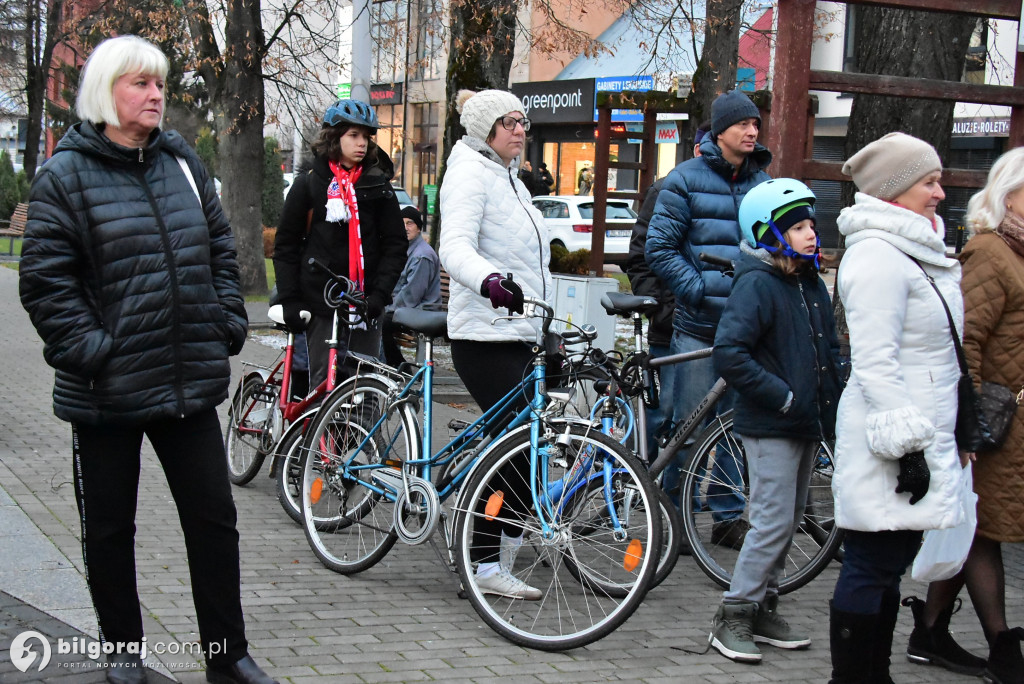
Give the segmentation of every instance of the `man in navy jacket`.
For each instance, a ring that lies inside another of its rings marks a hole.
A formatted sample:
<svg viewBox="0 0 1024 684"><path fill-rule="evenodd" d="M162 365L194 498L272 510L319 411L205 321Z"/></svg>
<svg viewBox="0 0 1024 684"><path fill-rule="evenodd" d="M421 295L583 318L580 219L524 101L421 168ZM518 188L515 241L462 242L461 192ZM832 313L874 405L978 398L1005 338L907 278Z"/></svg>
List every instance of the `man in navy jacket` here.
<svg viewBox="0 0 1024 684"><path fill-rule="evenodd" d="M645 253L652 270L672 291L676 300L671 348L673 354L711 347L732 283L732 276L698 259L701 252L733 261L739 257L740 228L738 222L738 208L746 192L769 177L765 170L771 160L771 153L757 141L761 120L757 106L739 90L721 94L712 104L711 130L700 143L700 156L681 163L666 178L649 225ZM744 505L741 495L719 491L713 484L708 499L715 520L712 542L740 548L747 527L741 516ZM683 416L692 411L717 379L710 358L675 365L675 405ZM739 473L711 473L714 481L739 482ZM718 405L719 413L727 409L732 402L728 393Z"/></svg>

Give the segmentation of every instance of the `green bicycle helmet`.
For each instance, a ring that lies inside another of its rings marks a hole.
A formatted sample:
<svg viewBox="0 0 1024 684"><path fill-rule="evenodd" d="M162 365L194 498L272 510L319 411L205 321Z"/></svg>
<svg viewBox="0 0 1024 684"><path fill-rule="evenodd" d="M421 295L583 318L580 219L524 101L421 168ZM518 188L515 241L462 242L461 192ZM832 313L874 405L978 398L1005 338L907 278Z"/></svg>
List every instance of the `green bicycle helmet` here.
<svg viewBox="0 0 1024 684"><path fill-rule="evenodd" d="M361 101L350 99L340 99L328 108L323 118L323 125L327 127L347 123L361 126L371 129L374 133L379 129L380 125L374 110L370 105Z"/></svg>

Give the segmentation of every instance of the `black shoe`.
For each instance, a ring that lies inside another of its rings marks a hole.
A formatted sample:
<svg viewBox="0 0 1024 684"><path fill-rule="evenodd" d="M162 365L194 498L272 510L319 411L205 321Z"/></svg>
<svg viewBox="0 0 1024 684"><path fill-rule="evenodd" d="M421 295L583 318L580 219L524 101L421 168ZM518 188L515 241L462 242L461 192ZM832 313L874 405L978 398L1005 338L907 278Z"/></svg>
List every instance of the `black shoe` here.
<svg viewBox="0 0 1024 684"><path fill-rule="evenodd" d="M111 684L145 684L147 680L146 670L142 662L140 655L127 653L109 655L108 660L108 667L106 678Z"/></svg>
<svg viewBox="0 0 1024 684"><path fill-rule="evenodd" d="M737 550L741 549L747 532L750 528L749 522L741 518L734 518L736 519L715 522L712 527L711 543L715 545L727 546Z"/></svg>
<svg viewBox="0 0 1024 684"><path fill-rule="evenodd" d="M257 665L250 655L247 655L232 665L221 667L208 666L206 673L206 681L216 684L279 684L270 677Z"/></svg>
<svg viewBox="0 0 1024 684"><path fill-rule="evenodd" d="M1021 653L1020 642L1024 637L1024 629L1017 627L997 634L992 641L987 664L982 675L985 681L991 684L1024 684L1024 658Z"/></svg>
<svg viewBox="0 0 1024 684"><path fill-rule="evenodd" d="M940 613L932 627L926 626L924 618L925 602L915 597L908 597L901 603L912 608L915 625L908 642L907 659L915 663L936 665L953 672L974 676L981 676L986 666L985 659L975 656L958 645L949 631L949 623L952 615L955 611L953 604Z"/></svg>

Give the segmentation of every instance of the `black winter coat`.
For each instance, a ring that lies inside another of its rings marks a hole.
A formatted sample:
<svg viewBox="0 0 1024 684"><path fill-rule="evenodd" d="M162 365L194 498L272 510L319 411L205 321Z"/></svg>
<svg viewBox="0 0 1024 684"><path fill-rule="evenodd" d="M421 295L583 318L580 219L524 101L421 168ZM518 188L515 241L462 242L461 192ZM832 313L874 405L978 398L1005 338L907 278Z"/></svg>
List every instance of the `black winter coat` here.
<svg viewBox="0 0 1024 684"><path fill-rule="evenodd" d="M737 433L754 437L783 437L805 439L829 438L834 437L836 410L842 387L838 342L830 299L824 281L812 271L788 277L744 247L737 264L733 287L720 320L714 343L713 361L716 372L727 380L735 390L736 400L734 425ZM793 393L792 405L782 413L789 392ZM763 249L755 254L768 255Z"/></svg>
<svg viewBox="0 0 1024 684"><path fill-rule="evenodd" d="M44 359L55 368L54 411L63 420L88 424L139 424L159 419L187 416L216 405L226 398L230 379L229 354L238 354L246 338L247 320L240 289L233 237L213 184L199 158L176 133L155 131L148 146L132 150L112 143L90 122L74 125L33 180L20 271L20 298L44 343ZM203 201L198 199L176 158L185 158Z"/></svg>
<svg viewBox="0 0 1024 684"><path fill-rule="evenodd" d="M317 156L310 168L297 174L285 202L275 239L274 262L279 302L300 302L318 315L328 316L332 313L322 297L328 277L307 263L313 257L339 275L349 276L347 223L326 222L327 190L333 178L326 156ZM392 292L406 263L408 243L398 202L390 181L393 174L392 162L382 150L378 150L378 163L366 166L355 185L364 255L365 292L370 311L382 312L391 299Z"/></svg>
<svg viewBox="0 0 1024 684"><path fill-rule="evenodd" d="M648 336L648 344L653 345L670 346L673 330L673 315L675 308L675 299L671 290L654 274L646 260L645 253L648 226L664 181L663 178L654 182L647 192L632 231L628 254L625 265L633 294L639 296L650 296L656 298L660 307L649 317Z"/></svg>

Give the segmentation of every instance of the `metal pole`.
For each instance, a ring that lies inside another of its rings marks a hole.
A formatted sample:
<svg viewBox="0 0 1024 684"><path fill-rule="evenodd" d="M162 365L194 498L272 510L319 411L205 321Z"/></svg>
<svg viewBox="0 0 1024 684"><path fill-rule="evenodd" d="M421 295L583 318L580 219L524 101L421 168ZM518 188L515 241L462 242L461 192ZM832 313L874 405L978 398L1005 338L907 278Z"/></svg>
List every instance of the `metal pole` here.
<svg viewBox="0 0 1024 684"><path fill-rule="evenodd" d="M351 92L351 98L365 102L370 103L371 65L372 56L371 46L370 0L353 0L352 41Z"/></svg>

